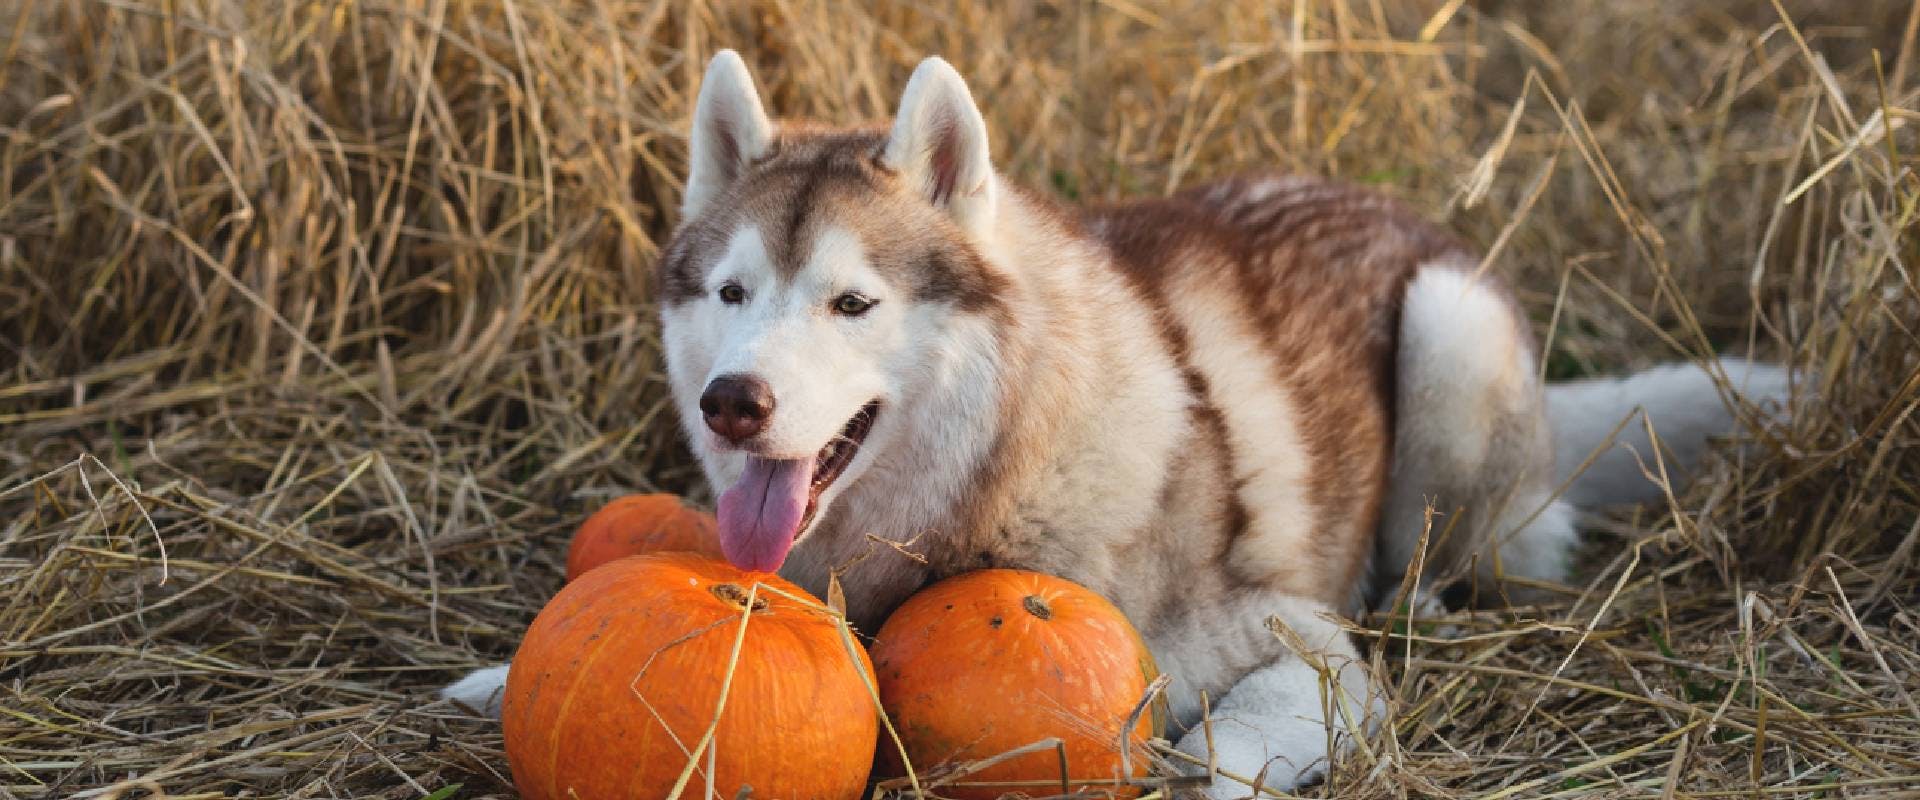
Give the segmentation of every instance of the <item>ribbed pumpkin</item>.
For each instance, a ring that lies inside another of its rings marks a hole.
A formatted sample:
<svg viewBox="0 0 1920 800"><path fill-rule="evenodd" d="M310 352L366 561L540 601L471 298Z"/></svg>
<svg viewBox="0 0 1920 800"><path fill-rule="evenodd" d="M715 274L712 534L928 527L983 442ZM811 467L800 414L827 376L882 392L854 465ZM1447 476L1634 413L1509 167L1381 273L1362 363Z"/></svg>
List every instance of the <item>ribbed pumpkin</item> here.
<svg viewBox="0 0 1920 800"><path fill-rule="evenodd" d="M981 760L1051 736L1064 740L1072 780L1110 780L1121 777L1120 734L1127 718L1157 673L1151 654L1129 621L1110 602L1078 584L1037 573L999 569L970 572L936 584L909 598L883 625L872 648L882 700L917 771L942 763ZM963 782L1048 781L1043 785L940 789L942 796L987 799L1015 790L1036 795L1058 793L1061 770L1056 751L1027 754L968 777ZM1162 708L1144 713L1130 734L1134 777L1145 773L1144 740L1161 732ZM902 774L895 749L887 742L880 748L890 776ZM1123 797L1138 792L1071 782L1074 789L1104 788Z"/></svg>
<svg viewBox="0 0 1920 800"><path fill-rule="evenodd" d="M686 506L679 496L664 493L626 495L611 501L584 521L571 541L566 564L566 578L570 582L593 568L622 557L656 552L689 551L721 559L715 519L711 514Z"/></svg>
<svg viewBox="0 0 1920 800"><path fill-rule="evenodd" d="M683 552L621 558L587 574L562 589L535 618L511 664L502 710L505 745L515 784L527 800L666 797L713 718L750 590L757 581L804 599L805 591L773 575L742 572L725 563ZM878 718L860 672L872 666L859 646L857 668L831 618L823 612L762 590L755 597L726 703L713 742L714 786L721 797L734 797L742 786L752 786L754 797L840 800L857 796L866 784L877 739ZM682 796L706 796L706 756Z"/></svg>

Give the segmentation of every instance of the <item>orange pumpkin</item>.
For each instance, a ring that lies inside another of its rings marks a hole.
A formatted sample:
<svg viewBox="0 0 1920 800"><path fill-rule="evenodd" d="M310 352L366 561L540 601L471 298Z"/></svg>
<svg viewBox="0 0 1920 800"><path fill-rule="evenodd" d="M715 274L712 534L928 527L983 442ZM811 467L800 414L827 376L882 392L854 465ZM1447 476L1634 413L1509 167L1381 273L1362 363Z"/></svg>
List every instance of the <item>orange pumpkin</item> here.
<svg viewBox="0 0 1920 800"><path fill-rule="evenodd" d="M865 787L877 741L878 717L861 671L872 672L865 652L856 645L857 667L833 619L823 611L761 589L744 615L754 582L806 599L805 591L771 574L744 573L723 562L682 552L620 558L562 588L534 620L512 662L501 711L505 745L515 784L527 800L567 800L571 798L659 798L667 795L713 720L743 616L749 620L713 741L713 785L721 797L734 797L744 785L758 798L855 798ZM707 756L703 755L683 797L706 796Z"/></svg>
<svg viewBox="0 0 1920 800"><path fill-rule="evenodd" d="M1118 787L1072 781L1109 781L1121 777L1121 729L1158 671L1147 648L1129 621L1108 600L1072 582L1032 572L996 569L971 572L940 582L909 598L883 625L872 648L882 700L917 771L942 763L972 761L997 755L1051 736L1064 740L1072 789L1103 788L1125 797L1138 794ZM1062 776L1058 753L1051 750L1023 755L962 779L966 783L1046 781L1042 784L942 788L938 793L957 798L994 798L1013 790L1035 795L1059 793ZM1145 739L1160 733L1161 708L1153 708L1130 731L1132 778L1145 773ZM880 748L892 775L903 774L891 742Z"/></svg>
<svg viewBox="0 0 1920 800"><path fill-rule="evenodd" d="M665 493L627 495L613 500L588 518L574 535L569 548L566 567L566 577L569 582L595 567L625 556L668 551L687 551L723 559L718 542L715 519L711 514L686 506L678 496Z"/></svg>

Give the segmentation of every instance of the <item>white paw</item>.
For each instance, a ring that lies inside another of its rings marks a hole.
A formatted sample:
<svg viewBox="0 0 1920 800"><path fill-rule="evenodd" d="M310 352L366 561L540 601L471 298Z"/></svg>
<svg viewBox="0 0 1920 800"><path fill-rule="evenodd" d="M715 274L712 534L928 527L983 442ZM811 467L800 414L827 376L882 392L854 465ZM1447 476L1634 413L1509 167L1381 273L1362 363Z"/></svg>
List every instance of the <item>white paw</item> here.
<svg viewBox="0 0 1920 800"><path fill-rule="evenodd" d="M1320 672L1295 658L1255 670L1236 684L1212 713L1212 754L1219 772L1206 794L1215 800L1252 797L1254 784L1278 792L1292 792L1325 776L1333 759L1353 747L1355 730L1370 733L1387 714L1384 699L1372 692L1364 668L1347 656L1334 656L1329 659L1340 666L1334 685L1341 690L1325 698ZM1195 725L1182 736L1177 748L1203 761L1210 757L1205 725Z"/></svg>
<svg viewBox="0 0 1920 800"><path fill-rule="evenodd" d="M1213 720L1213 749L1218 769L1225 774L1217 775L1204 793L1212 800L1240 800L1253 796L1254 788L1246 780L1277 792L1291 792L1324 776L1330 761L1328 752L1329 732L1323 725L1302 718L1262 720L1260 729L1239 718L1215 716ZM1183 736L1177 748L1204 761L1209 755L1205 728L1198 726ZM1194 768L1195 774L1204 774L1204 768Z"/></svg>
<svg viewBox="0 0 1920 800"><path fill-rule="evenodd" d="M477 670L456 682L440 690L439 696L489 717L499 718L509 669L509 664Z"/></svg>

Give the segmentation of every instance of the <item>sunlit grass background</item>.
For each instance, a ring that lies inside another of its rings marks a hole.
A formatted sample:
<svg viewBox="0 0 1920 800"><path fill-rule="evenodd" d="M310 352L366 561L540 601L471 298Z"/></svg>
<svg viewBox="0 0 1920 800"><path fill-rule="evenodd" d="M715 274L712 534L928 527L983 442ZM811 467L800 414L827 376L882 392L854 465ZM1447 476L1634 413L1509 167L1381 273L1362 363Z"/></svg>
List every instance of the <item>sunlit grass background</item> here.
<svg viewBox="0 0 1920 800"><path fill-rule="evenodd" d="M1800 374L1790 423L1745 432L1752 446L1676 483L1670 506L1596 518L1579 587L1552 606L1456 616L1464 641L1392 639L1378 654L1399 695L1397 722L1313 792L1351 796L1862 796L1920 791L1920 577L1914 569L1920 530L1920 287L1916 287L1916 9L1910 2L1392 0L964 3L400 2L12 0L0 5L0 794L25 797L422 797L458 783L457 797L511 795L496 726L431 699L430 687L500 658L560 580L565 538L583 514L618 492L663 488L705 497L668 410L649 298L654 259L674 221L692 90L708 55L724 46L744 53L776 114L849 122L884 119L914 62L938 52L960 67L986 111L1000 165L1017 180L1075 201L1155 194L1246 167L1330 174L1401 196L1492 252L1492 267L1513 280L1562 379L1718 352L1788 359Z"/></svg>

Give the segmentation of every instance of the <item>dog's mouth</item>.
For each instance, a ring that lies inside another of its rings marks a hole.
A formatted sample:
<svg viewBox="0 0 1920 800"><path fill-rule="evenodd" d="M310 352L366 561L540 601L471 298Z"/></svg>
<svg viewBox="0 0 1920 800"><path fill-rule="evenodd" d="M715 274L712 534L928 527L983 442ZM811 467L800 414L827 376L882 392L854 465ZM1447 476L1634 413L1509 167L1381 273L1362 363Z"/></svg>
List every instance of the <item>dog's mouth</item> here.
<svg viewBox="0 0 1920 800"><path fill-rule="evenodd" d="M880 410L878 400L865 404L843 427L839 433L811 458L770 458L750 454L741 477L718 499L719 542L728 560L739 568L760 571L778 570L796 539L810 527L819 509L820 498L843 475L871 431Z"/></svg>
<svg viewBox="0 0 1920 800"><path fill-rule="evenodd" d="M818 509L818 502L820 495L841 476L857 454L859 448L869 433L879 410L878 400L868 403L848 421L840 433L816 455L806 508L795 537L808 529Z"/></svg>

